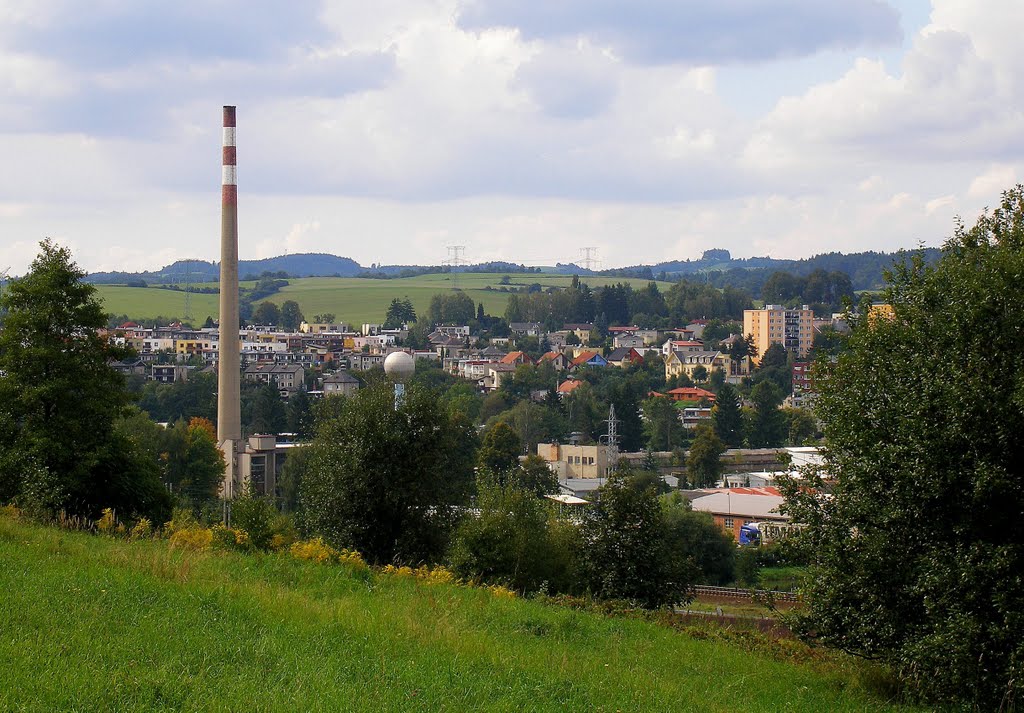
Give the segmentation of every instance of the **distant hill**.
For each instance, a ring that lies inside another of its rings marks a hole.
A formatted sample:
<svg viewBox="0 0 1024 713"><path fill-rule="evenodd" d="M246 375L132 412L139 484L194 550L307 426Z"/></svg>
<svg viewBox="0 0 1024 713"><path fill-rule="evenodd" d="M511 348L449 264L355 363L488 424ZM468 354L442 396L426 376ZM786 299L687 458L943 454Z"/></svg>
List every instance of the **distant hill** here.
<svg viewBox="0 0 1024 713"><path fill-rule="evenodd" d="M286 255L258 260L239 260L239 275L243 278L250 275L258 276L265 272L277 273L282 271L292 277L334 276L343 277L354 277L364 270L359 264L350 258L321 253L303 253ZM219 278L219 263L198 260L182 260L155 271L138 273L116 272L91 273L85 280L98 284L127 284L131 282L143 281L149 284L175 284L185 281L187 276L194 282L216 282Z"/></svg>
<svg viewBox="0 0 1024 713"><path fill-rule="evenodd" d="M652 265L640 265L604 271L599 274L652 279L672 279L699 275L718 286L729 285L746 289L756 294L770 275L778 270L804 277L817 269L845 272L849 276L855 290L870 290L880 288L884 282L883 272L894 264L902 253L869 252L844 254L839 252L826 253L803 259L776 259L769 256L733 259L727 249L706 250L699 260L668 261ZM925 262L934 263L942 253L938 248L927 248L923 250Z"/></svg>
<svg viewBox="0 0 1024 713"><path fill-rule="evenodd" d="M669 280L700 275L701 279L721 287L729 285L746 289L755 294L772 273L781 270L803 277L818 269L843 272L849 275L855 290L877 289L883 282L883 271L892 266L900 253L869 252L845 254L837 252L826 253L799 260L764 257L734 258L726 249L708 249L698 260L678 260L599 271L591 271L574 264L557 264L553 266L533 267L506 261L483 263L461 267L460 272L492 272L596 275ZM366 268L350 258L321 253L287 255L258 260L242 260L239 264L239 277L256 277L264 273L285 273L290 277L351 277L390 278L449 272L450 266L376 265ZM137 273L107 272L89 274L87 281L99 284L180 284L189 278L191 282L216 282L219 278L219 265L214 262L194 260L176 262L157 271ZM926 248L924 252L926 262L934 262L940 255L938 248Z"/></svg>

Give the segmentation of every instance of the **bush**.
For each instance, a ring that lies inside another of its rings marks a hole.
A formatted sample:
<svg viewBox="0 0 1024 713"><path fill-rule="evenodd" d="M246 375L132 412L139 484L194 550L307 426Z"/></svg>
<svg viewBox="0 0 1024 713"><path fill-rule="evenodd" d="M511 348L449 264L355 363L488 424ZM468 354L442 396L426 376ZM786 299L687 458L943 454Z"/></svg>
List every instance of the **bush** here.
<svg viewBox="0 0 1024 713"><path fill-rule="evenodd" d="M621 472L614 476L600 490L600 499L595 506L585 528L587 571L592 594L602 599L627 600L648 608L656 608L685 601L688 597L687 590L697 575L697 567L683 555L672 551L667 537L666 522L652 479Z"/></svg>
<svg viewBox="0 0 1024 713"><path fill-rule="evenodd" d="M295 532L290 518L279 513L274 505L266 498L243 496L231 502L231 521L233 526L246 532L252 547L259 550L281 549L295 541Z"/></svg>
<svg viewBox="0 0 1024 713"><path fill-rule="evenodd" d="M557 592L578 590L575 561L578 542L578 529L570 523L558 520L544 500L531 491L511 485L484 484L481 488L478 500L479 516L465 518L457 529L449 555L449 560L455 573L462 579L500 585L521 592L534 592L544 587Z"/></svg>

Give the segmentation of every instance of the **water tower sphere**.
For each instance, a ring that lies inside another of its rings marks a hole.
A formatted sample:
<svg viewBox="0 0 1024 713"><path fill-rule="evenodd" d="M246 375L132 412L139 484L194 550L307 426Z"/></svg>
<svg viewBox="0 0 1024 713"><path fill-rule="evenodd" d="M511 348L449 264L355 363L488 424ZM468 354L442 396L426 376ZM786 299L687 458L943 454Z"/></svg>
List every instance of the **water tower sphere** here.
<svg viewBox="0 0 1024 713"><path fill-rule="evenodd" d="M383 365L385 373L393 378L397 381L401 381L411 376L415 369L415 362L412 356L406 352L402 351L397 351L388 355L385 360Z"/></svg>

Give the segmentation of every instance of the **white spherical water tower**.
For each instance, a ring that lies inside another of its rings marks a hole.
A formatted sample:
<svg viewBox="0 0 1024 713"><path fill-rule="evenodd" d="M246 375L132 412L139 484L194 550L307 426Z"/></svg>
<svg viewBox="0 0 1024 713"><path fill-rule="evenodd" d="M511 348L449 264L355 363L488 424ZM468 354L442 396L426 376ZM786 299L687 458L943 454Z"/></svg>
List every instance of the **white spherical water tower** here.
<svg viewBox="0 0 1024 713"><path fill-rule="evenodd" d="M394 401L396 410L400 407L404 394L405 389L404 382L411 377L415 370L415 361L412 355L403 351L395 351L386 357L383 367L386 374L394 380Z"/></svg>

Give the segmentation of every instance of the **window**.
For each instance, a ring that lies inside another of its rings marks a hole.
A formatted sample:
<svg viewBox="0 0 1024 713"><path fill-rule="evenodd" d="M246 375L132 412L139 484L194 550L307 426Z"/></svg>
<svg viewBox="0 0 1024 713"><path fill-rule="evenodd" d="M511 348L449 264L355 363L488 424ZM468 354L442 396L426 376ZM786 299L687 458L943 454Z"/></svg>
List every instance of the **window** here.
<svg viewBox="0 0 1024 713"><path fill-rule="evenodd" d="M734 523L733 518L729 517L725 518L724 519L724 527L727 529L733 529L734 527Z"/></svg>

